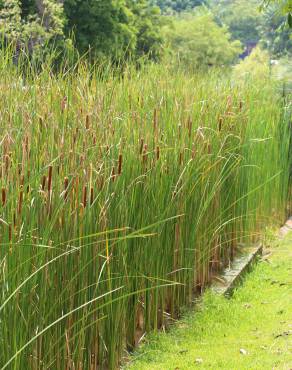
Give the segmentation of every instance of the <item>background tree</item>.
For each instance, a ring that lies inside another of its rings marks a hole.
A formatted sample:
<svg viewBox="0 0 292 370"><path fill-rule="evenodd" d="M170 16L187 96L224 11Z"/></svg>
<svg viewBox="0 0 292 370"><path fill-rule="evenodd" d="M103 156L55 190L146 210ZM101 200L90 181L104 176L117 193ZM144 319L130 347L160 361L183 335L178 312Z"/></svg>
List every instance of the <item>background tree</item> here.
<svg viewBox="0 0 292 370"><path fill-rule="evenodd" d="M169 51L172 57L177 56L180 62L191 68L203 68L209 66L217 66L228 65L235 61L242 50L240 41L232 41L231 36L226 27L220 27L215 21L211 13L200 13L198 14L187 14L183 16L174 18L173 23L173 27L166 28L166 37L168 41Z"/></svg>
<svg viewBox="0 0 292 370"><path fill-rule="evenodd" d="M278 58L284 56L288 54L292 55L292 46L291 31L285 24L285 16L281 15L278 10L276 6L269 6L263 13L263 22L261 23L260 32L261 32L262 44L265 48L269 50L271 57Z"/></svg>
<svg viewBox="0 0 292 370"><path fill-rule="evenodd" d="M280 13L283 15L287 16L287 22L290 28L292 28L292 0L263 0L262 7L265 8L269 7L271 4L275 4L278 8Z"/></svg>
<svg viewBox="0 0 292 370"><path fill-rule="evenodd" d="M136 42L135 53L136 57L140 57L146 55L152 59L158 61L161 57L163 53L163 39L161 29L163 25L167 24L167 19L161 16L160 9L156 6L149 6L149 0L128 0L127 3L128 7L134 15L133 20L133 24L135 31Z"/></svg>
<svg viewBox="0 0 292 370"><path fill-rule="evenodd" d="M137 57L148 54L157 60L161 52L161 39L160 30L163 19L160 16L160 12L158 7L150 6L148 0L99 0L101 1L91 0L86 1L80 0L66 0L64 4L65 13L67 20L65 31L68 36L73 32L75 36L77 48L83 53L91 47L94 57L111 57L115 59L123 59L129 55Z"/></svg>
<svg viewBox="0 0 292 370"><path fill-rule="evenodd" d="M0 32L4 41L9 43L11 42L15 43L18 50L25 48L32 54L32 53L36 54L41 51L42 47L52 41L58 39L63 39L63 27L65 21L63 11L63 1L45 0L38 0L34 1L28 0L23 1L17 0L2 0L0 4Z"/></svg>
<svg viewBox="0 0 292 370"><path fill-rule="evenodd" d="M176 11L174 12L180 12L190 10L197 6L203 5L205 2L205 0L152 0L152 3L158 5L162 11L164 13Z"/></svg>
<svg viewBox="0 0 292 370"><path fill-rule="evenodd" d="M86 52L90 47L96 56L105 56L112 55L118 58L122 57L126 49L130 51L134 50L136 41L135 30L133 24L133 13L127 8L124 0L103 0L99 1L91 0L86 1L80 0L66 0L64 4L64 10L67 21L65 29L66 35L70 35L73 31L78 50L82 53Z"/></svg>
<svg viewBox="0 0 292 370"><path fill-rule="evenodd" d="M256 44L260 39L259 25L261 24L262 16L259 11L258 6L258 0L210 0L209 4L211 8L216 20L219 24L228 26L232 39L241 41L244 45L248 45L251 43Z"/></svg>

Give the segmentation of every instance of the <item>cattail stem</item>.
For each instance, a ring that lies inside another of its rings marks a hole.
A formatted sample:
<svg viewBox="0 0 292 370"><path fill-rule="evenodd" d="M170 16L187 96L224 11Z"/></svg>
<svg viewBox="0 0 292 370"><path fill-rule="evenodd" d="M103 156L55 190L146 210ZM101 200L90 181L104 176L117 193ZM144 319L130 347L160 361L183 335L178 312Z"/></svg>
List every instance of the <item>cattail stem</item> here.
<svg viewBox="0 0 292 370"><path fill-rule="evenodd" d="M157 128L157 110L155 107L153 117L153 124L154 132L156 132Z"/></svg>
<svg viewBox="0 0 292 370"><path fill-rule="evenodd" d="M111 175L112 182L113 181L114 183L115 179L115 168L113 165Z"/></svg>
<svg viewBox="0 0 292 370"><path fill-rule="evenodd" d="M12 227L10 223L8 229L8 234L9 242L13 241L12 240Z"/></svg>
<svg viewBox="0 0 292 370"><path fill-rule="evenodd" d="M188 119L188 131L189 139L191 137L192 129L192 121L190 116Z"/></svg>

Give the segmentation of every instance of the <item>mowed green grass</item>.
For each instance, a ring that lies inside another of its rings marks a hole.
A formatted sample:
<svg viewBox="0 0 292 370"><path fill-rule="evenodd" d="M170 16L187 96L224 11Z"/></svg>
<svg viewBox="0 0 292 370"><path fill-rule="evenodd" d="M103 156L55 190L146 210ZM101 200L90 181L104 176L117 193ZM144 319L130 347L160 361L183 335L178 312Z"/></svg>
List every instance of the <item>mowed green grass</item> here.
<svg viewBox="0 0 292 370"><path fill-rule="evenodd" d="M171 329L169 333L163 333L147 337L148 344L143 345L135 355L129 368L139 370L148 369L170 370L203 369L222 369L226 370L253 369L292 369L292 232L282 241L277 241L264 258L246 278L243 285L237 289L231 299L227 299L208 292L205 296L201 305L193 312L189 313Z"/></svg>

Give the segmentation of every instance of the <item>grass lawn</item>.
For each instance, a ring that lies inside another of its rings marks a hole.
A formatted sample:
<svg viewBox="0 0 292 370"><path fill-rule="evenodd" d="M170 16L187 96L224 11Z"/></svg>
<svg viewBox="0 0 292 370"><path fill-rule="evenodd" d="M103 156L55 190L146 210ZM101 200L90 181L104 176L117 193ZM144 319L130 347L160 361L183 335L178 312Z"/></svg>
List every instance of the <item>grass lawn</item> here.
<svg viewBox="0 0 292 370"><path fill-rule="evenodd" d="M163 370L210 369L238 370L243 369L249 370L264 369L292 369L292 232L285 239L276 241L263 259L246 278L243 285L236 290L232 298L228 299L217 296L210 292L205 293L203 301L195 311L187 314L167 333L149 335L145 343L137 350L128 368L140 370L152 370L156 369Z"/></svg>

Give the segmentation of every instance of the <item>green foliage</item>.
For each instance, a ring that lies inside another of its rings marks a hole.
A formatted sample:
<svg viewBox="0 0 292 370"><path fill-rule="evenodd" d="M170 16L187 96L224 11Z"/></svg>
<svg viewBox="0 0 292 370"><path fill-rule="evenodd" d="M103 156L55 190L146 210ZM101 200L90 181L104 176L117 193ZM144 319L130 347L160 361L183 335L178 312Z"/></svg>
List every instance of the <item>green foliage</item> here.
<svg viewBox="0 0 292 370"><path fill-rule="evenodd" d="M147 0L90 0L86 1L80 0L66 0L63 7L63 0L3 0L0 4L0 30L8 42L13 41L20 48L28 47L31 53L36 54L46 49L50 42L58 40L58 45L62 39L62 47L65 47L64 40L73 36L75 44L81 55L89 50L93 58L110 58L116 60L125 59L128 55L135 59L147 54L153 59L158 60L162 53L162 45L161 27L165 19L161 17L159 8L155 6L150 6Z"/></svg>
<svg viewBox="0 0 292 370"><path fill-rule="evenodd" d="M167 13L172 11L179 12L190 10L197 6L199 6L205 3L205 0L152 0L155 4L159 6L162 11L162 12Z"/></svg>
<svg viewBox="0 0 292 370"><path fill-rule="evenodd" d="M165 18L161 17L161 13L158 7L154 6L149 6L148 0L127 0L128 7L132 12L134 16L133 23L135 31L136 43L134 55L138 58L145 55L156 61L160 59L163 53L163 39L161 31L161 27L168 21Z"/></svg>
<svg viewBox="0 0 292 370"><path fill-rule="evenodd" d="M263 21L260 28L262 39L262 43L264 47L268 49L272 56L278 58L284 55L292 55L292 44L291 31L285 23L285 16L281 15L278 10L276 6L270 6L263 13Z"/></svg>
<svg viewBox="0 0 292 370"><path fill-rule="evenodd" d="M258 0L214 0L210 2L210 4L213 12L219 24L223 24L228 26L230 32L234 40L240 40L245 46L249 43L257 43L260 38L258 27L260 25L262 17L259 11L258 6Z"/></svg>
<svg viewBox="0 0 292 370"><path fill-rule="evenodd" d="M133 13L127 8L124 0L103 0L99 1L91 0L86 1L80 0L67 0L64 4L64 9L67 20L66 29L67 36L73 31L75 36L76 44L81 53L87 52L89 46L97 56L112 55L117 58L122 58L127 48L131 52L135 47L136 40L133 25Z"/></svg>
<svg viewBox="0 0 292 370"><path fill-rule="evenodd" d="M207 66L217 66L228 65L235 61L242 49L239 41L231 41L231 37L226 27L221 27L215 23L213 16L209 13L202 12L197 14L187 14L173 19L173 27L167 27L165 32L172 58L177 57L179 61L188 67L193 68L203 68Z"/></svg>
<svg viewBox="0 0 292 370"><path fill-rule="evenodd" d="M48 46L51 41L58 39L63 38L63 31L64 21L63 8L62 4L54 0L37 0L34 2L26 0L27 1L13 0L3 0L0 6L0 31L4 40L8 43L12 43L16 44L18 50L24 49L35 56L44 52L43 47Z"/></svg>
<svg viewBox="0 0 292 370"><path fill-rule="evenodd" d="M275 4L281 14L287 16L287 22L290 28L292 28L292 0L263 0L263 2L262 6L264 7L268 7L272 4Z"/></svg>
<svg viewBox="0 0 292 370"><path fill-rule="evenodd" d="M129 55L135 58L146 54L152 56L155 60L159 57L161 50L160 46L161 40L160 30L162 21L158 7L149 6L147 0L102 0L98 1L92 0L87 1L79 0L67 0L64 5L65 13L68 20L66 27L66 34L69 36L71 32L75 33L76 45L82 54L90 48L94 57L110 57L114 59L123 59Z"/></svg>
<svg viewBox="0 0 292 370"><path fill-rule="evenodd" d="M268 78L270 73L270 69L269 62L270 64L269 56L268 52L263 50L259 47L256 47L247 58L246 58L234 67L234 79L239 78L246 78L259 79L263 80Z"/></svg>

